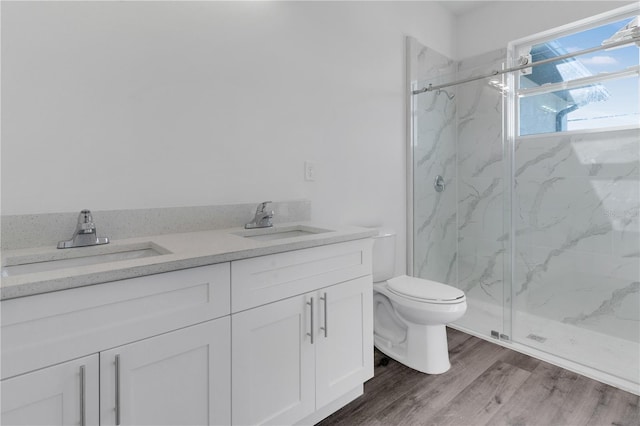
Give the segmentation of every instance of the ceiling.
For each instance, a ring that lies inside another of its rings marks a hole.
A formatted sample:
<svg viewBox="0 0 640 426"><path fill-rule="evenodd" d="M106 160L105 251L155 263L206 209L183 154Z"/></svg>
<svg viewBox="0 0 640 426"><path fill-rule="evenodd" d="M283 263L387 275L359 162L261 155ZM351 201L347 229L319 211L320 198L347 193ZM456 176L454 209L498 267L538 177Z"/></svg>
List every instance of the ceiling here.
<svg viewBox="0 0 640 426"><path fill-rule="evenodd" d="M481 6L488 3L493 3L493 1L486 1L482 0L468 1L446 0L438 1L439 5L440 4L451 12L455 15L460 15L464 14Z"/></svg>

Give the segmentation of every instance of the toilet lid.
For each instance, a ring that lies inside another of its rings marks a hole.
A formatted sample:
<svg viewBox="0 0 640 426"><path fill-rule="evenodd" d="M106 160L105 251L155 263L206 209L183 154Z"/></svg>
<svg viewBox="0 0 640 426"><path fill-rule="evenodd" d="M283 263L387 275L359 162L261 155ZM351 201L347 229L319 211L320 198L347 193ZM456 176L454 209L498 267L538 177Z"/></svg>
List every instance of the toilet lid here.
<svg viewBox="0 0 640 426"><path fill-rule="evenodd" d="M398 277L393 278L387 281L389 289L395 293L409 298L427 301L433 303L456 303L462 301L465 296L463 291L451 286L428 280L403 275Z"/></svg>

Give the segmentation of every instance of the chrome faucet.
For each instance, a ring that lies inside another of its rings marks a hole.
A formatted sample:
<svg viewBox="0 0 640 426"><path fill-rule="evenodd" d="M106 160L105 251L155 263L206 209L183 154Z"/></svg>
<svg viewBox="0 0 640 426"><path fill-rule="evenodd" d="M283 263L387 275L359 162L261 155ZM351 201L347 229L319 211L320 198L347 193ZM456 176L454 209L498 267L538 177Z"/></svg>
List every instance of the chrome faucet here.
<svg viewBox="0 0 640 426"><path fill-rule="evenodd" d="M97 237L96 227L90 211L85 209L79 213L76 229L70 241L60 241L57 246L58 249L80 247L107 244L110 240L106 237Z"/></svg>
<svg viewBox="0 0 640 426"><path fill-rule="evenodd" d="M245 225L245 229L263 228L272 227L273 225L272 221L274 214L273 210L269 211L269 212L265 210L267 205L272 201L266 201L259 204L256 210L256 212L253 220Z"/></svg>

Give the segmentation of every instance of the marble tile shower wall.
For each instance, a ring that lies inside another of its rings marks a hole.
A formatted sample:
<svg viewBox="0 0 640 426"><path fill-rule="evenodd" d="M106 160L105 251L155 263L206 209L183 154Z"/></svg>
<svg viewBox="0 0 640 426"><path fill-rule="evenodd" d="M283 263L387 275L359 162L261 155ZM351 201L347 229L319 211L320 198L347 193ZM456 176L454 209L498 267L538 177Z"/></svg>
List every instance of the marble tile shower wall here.
<svg viewBox="0 0 640 426"><path fill-rule="evenodd" d="M543 135L518 138L515 149L513 206L514 252L513 311L531 314L561 323L634 341L640 339L640 133L637 129L573 134ZM442 94L426 93L414 97L414 273L421 277L455 285L466 292L470 301L470 314L480 305L497 315L483 323L481 333L489 333L484 327L501 327L503 302L510 302L510 289L504 287L505 262L509 262L507 239L509 228L505 199L503 135L503 94L483 80L446 89L457 96L451 100ZM419 86L462 78L499 69L507 51L502 49L457 63L409 39L410 77ZM442 194L433 191L433 181L438 173L445 177L447 188ZM469 315L467 326L475 329L477 319ZM527 329L514 324L514 333Z"/></svg>
<svg viewBox="0 0 640 426"><path fill-rule="evenodd" d="M456 186L456 99L450 99L443 93L430 92L413 97L413 129L414 207L414 274L420 277L456 285ZM448 80L456 72L456 64L445 56L418 43L415 39L409 38L407 47L410 60L409 78L420 88L425 84ZM445 179L445 192L435 192L434 182L438 174Z"/></svg>
<svg viewBox="0 0 640 426"><path fill-rule="evenodd" d="M458 105L457 131L458 135L457 154L458 193L457 198L458 230L457 242L458 258L458 285L476 305L483 306L484 311L495 312L496 316L490 316L481 324L488 329L477 330L488 335L491 329L502 331L502 307L504 303L504 263L507 256L507 246L504 209L503 117L503 94L484 79L460 85L457 91ZM459 62L457 78L466 78L500 69L506 54L505 48ZM470 317L462 320L465 326L473 327L474 318Z"/></svg>
<svg viewBox="0 0 640 426"><path fill-rule="evenodd" d="M514 223L516 233L514 275L514 311L527 312L556 321L633 341L640 341L640 131L635 129L566 135L542 135L519 138L516 142L515 160Z"/></svg>

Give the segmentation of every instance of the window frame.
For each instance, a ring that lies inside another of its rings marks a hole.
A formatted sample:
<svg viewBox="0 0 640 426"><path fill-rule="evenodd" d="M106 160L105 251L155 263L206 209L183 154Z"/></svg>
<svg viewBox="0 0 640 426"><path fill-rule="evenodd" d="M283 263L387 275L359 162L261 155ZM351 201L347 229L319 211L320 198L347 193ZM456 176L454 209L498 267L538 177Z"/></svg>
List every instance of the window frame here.
<svg viewBox="0 0 640 426"><path fill-rule="evenodd" d="M547 42L573 34L640 15L640 4L632 4L608 12L526 37L509 42L507 46L507 63L509 67L518 66L521 56L528 55L531 46ZM640 119L637 125L609 126L591 129L581 129L519 135L521 126L520 120L519 101L518 94L520 90L520 72L515 72L507 74L507 81L509 89L507 100L507 118L506 135L509 140L534 137L547 137L554 134L559 135L580 134L627 129L635 129L640 128Z"/></svg>

